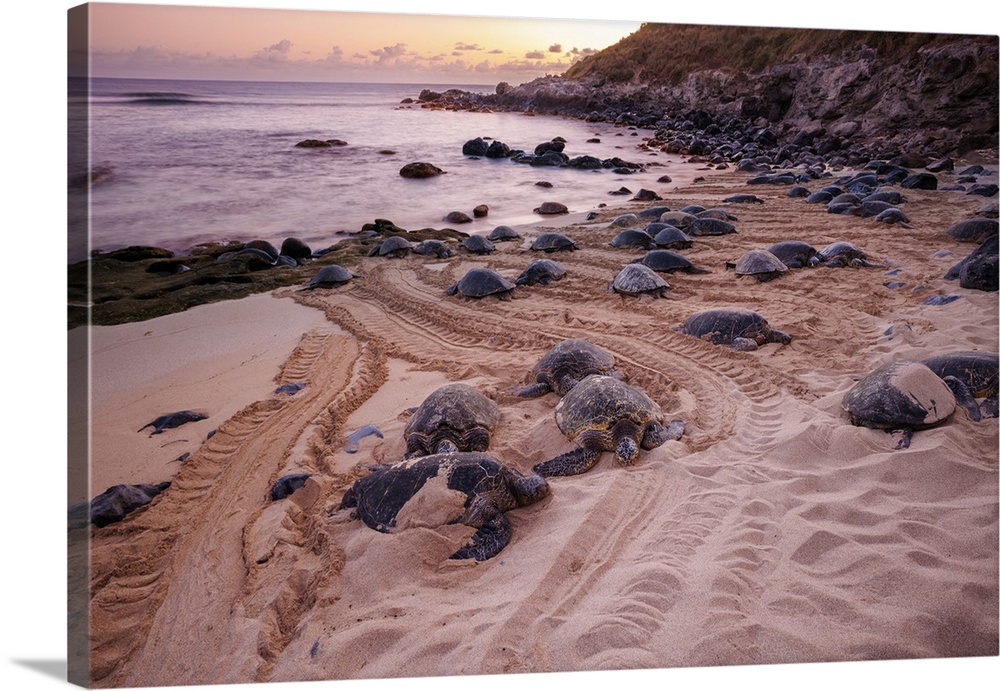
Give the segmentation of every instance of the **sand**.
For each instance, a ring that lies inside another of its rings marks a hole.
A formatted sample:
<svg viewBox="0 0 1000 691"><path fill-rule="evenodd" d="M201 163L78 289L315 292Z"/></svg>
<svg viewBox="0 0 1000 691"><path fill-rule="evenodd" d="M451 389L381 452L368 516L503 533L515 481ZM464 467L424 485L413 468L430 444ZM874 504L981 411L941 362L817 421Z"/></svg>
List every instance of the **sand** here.
<svg viewBox="0 0 1000 691"><path fill-rule="evenodd" d="M94 455L93 492L116 482L173 482L150 506L92 534L92 683L100 687L378 678L998 655L998 425L995 417L972 422L961 407L941 426L916 432L908 449L894 450L896 436L850 424L839 403L856 380L887 361L961 350L998 351L998 297L942 280L944 272L973 248L942 233L953 222L971 216L983 198L937 191L906 191L910 228L828 213L824 206L787 198L784 188L748 187L740 174L711 172L704 181L667 195L662 204L718 206L729 193L754 192L766 203L731 205L738 234L703 238L682 254L712 273L668 275L668 297L624 298L606 289L615 271L642 252L608 247L615 213L651 206L628 201L594 221L543 220L488 257L365 259L361 278L341 288L303 292L291 289L133 325L95 329ZM502 407L490 452L521 471L575 446L554 425L555 394L525 400L509 394L550 346L570 336L586 338L614 353L621 372L687 428L682 438L641 453L634 467L617 467L608 452L584 475L550 479L551 494L539 503L512 511L513 541L486 563L447 559L473 532L468 526L419 523L391 535L373 531L339 507L343 492L372 465L402 459L407 411L448 381L471 383ZM535 255L526 246L547 225L575 237L582 250L554 256L569 273L549 286L518 287L511 300L448 298L442 292L473 266L489 266L513 280ZM885 267L793 269L771 283L736 277L725 263L782 239L802 239L819 248L835 240L852 241ZM794 340L739 353L673 331L688 315L717 305L753 308ZM158 414L184 408L206 409L210 419L152 436L134 431ZM293 471L314 474L303 488L279 503L267 498L274 480ZM344 451L345 436L370 423L385 435L362 438L357 454ZM306 386L292 397L273 394L274 387L292 381ZM239 335L242 308L264 318ZM921 304L938 293L960 296L942 307ZM205 337L180 338L190 327Z"/></svg>

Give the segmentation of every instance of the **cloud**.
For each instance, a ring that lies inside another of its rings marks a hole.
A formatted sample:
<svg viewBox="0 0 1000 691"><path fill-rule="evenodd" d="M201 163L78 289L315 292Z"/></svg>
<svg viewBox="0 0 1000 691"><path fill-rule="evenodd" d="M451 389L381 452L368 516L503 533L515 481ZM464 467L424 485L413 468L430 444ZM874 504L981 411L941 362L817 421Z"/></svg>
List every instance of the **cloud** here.
<svg viewBox="0 0 1000 691"><path fill-rule="evenodd" d="M531 60L541 60L545 58L545 53L541 51L532 51L525 54L525 58Z"/></svg>
<svg viewBox="0 0 1000 691"><path fill-rule="evenodd" d="M287 39L281 41L266 48L259 50L252 56L251 60L255 62L263 62L267 63L274 62L279 62L287 60L293 43Z"/></svg>
<svg viewBox="0 0 1000 691"><path fill-rule="evenodd" d="M338 63L343 61L344 54L343 49L339 46L333 46L329 53L327 55L325 59L327 62Z"/></svg>
<svg viewBox="0 0 1000 691"><path fill-rule="evenodd" d="M553 53L562 53L563 51L562 45L557 43L558 44L553 44L548 48L548 52Z"/></svg>
<svg viewBox="0 0 1000 691"><path fill-rule="evenodd" d="M484 49L477 44L455 43L455 51L479 51Z"/></svg>
<svg viewBox="0 0 1000 691"><path fill-rule="evenodd" d="M406 54L406 45L402 43L398 43L393 46L385 46L379 49L369 51L371 55L376 57L380 63L394 58L398 58Z"/></svg>
<svg viewBox="0 0 1000 691"><path fill-rule="evenodd" d="M493 49L488 52L488 54L502 54L505 52L501 49Z"/></svg>

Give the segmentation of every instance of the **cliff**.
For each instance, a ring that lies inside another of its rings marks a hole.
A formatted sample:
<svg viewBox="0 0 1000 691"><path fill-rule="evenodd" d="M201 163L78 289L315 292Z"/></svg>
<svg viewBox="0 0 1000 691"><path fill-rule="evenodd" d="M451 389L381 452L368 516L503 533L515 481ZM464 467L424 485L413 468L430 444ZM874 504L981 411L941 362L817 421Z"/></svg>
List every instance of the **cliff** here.
<svg viewBox="0 0 1000 691"><path fill-rule="evenodd" d="M974 150L996 149L998 137L998 37L991 36L646 24L622 41L574 65L562 76L541 78L520 86L498 85L495 94L477 95L448 92L438 101L457 107L474 107L554 113L670 129L679 117L742 122L748 128L767 128L785 144L806 133L809 138L834 137L840 146L863 145L874 154L904 151L925 156L958 156Z"/></svg>

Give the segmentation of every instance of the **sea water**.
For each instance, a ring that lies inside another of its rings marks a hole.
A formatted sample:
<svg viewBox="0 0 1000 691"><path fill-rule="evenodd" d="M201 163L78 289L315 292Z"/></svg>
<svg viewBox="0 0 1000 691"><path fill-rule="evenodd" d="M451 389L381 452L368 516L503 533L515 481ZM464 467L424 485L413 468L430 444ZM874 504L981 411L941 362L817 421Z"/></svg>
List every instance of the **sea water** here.
<svg viewBox="0 0 1000 691"><path fill-rule="evenodd" d="M70 118L70 130L86 127L91 155L69 176L100 170L103 176L92 185L88 217L71 223L70 262L84 258L91 249L104 251L132 245L151 245L182 252L201 242L264 239L278 246L287 237L298 237L314 248L327 247L379 217L408 229L452 227L470 233L487 232L499 224L516 225L540 220L533 210L545 201L562 202L573 212L584 212L619 197L608 197L611 190L654 188L658 177L678 170L662 153L655 166L635 175L525 165L506 159L476 159L462 154L463 143L477 137L498 139L512 148L532 152L537 144L562 136L569 156L585 155L651 164L650 153L636 147L652 132L569 118L508 113L453 112L402 103L426 88L445 90L434 85L145 80L94 78L70 84L70 99L86 99L88 118ZM421 181L400 177L400 167L413 161L429 161L447 173ZM486 204L488 216L460 226L442 221L449 212L460 210L472 218L474 206ZM341 140L347 144L325 148L302 148L295 145L306 139ZM492 91L492 86L460 85L468 91ZM70 186L71 195L85 192Z"/></svg>

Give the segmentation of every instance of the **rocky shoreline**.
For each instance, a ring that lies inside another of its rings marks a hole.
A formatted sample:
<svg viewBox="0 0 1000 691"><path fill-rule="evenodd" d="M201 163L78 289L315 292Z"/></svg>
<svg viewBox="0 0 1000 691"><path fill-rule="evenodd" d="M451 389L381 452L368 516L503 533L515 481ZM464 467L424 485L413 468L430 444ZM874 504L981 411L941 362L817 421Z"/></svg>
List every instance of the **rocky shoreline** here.
<svg viewBox="0 0 1000 691"><path fill-rule="evenodd" d="M501 82L492 94L451 89L440 93L425 89L412 102L427 108L510 111L565 116L656 129L652 148L732 162L754 157L767 158L769 164L790 167L818 158L832 164L859 165L876 158L911 167L923 167L948 156L975 159L978 150L985 164L997 160L997 44L983 41L991 37L959 37L948 44L921 49L903 64L882 64L876 51L864 45L842 55L773 65L755 73L714 70L694 71L678 84L620 83L593 74L577 79L550 75L516 87Z"/></svg>

